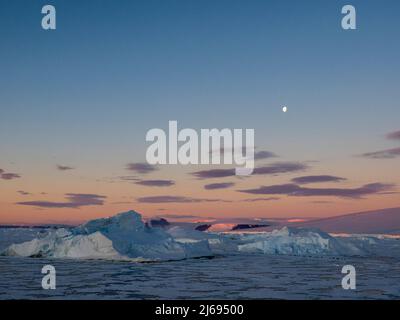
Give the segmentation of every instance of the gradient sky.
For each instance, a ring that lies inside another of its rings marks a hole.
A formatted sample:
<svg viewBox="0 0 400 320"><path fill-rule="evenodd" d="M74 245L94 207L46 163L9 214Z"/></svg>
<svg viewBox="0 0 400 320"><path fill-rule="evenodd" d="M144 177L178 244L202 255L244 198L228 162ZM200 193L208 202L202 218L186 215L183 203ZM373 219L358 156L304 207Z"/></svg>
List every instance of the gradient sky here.
<svg viewBox="0 0 400 320"><path fill-rule="evenodd" d="M90 1L41 1L1 0L0 9L0 223L75 223L95 217L108 216L127 209L134 209L148 216L169 214L205 217L323 217L357 211L400 206L398 187L400 183L400 135L395 134L400 130L400 40L400 2L395 0L331 1L202 0ZM271 151L277 156L256 161L258 167L275 167L287 172L276 174L257 174L245 179L235 177L199 179L193 172L221 168L206 166L163 166L145 173L133 164L145 162L146 132L153 127L167 129L169 120L178 120L179 128L255 128L257 151ZM357 8L357 30L344 31L341 27L341 7L349 2ZM52 3L57 9L57 31L44 31L41 27L41 7ZM299 170L290 170L290 164L299 164ZM288 106L288 112L282 113L282 105ZM264 186L264 194L255 194Z"/></svg>

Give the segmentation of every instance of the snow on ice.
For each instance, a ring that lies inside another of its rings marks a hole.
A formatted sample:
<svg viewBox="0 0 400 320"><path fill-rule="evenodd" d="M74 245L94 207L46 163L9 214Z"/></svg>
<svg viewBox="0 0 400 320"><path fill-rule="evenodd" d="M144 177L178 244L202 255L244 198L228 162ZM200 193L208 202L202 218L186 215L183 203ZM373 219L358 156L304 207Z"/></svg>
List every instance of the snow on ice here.
<svg viewBox="0 0 400 320"><path fill-rule="evenodd" d="M369 249L374 246L378 248L377 244L388 240L375 237L343 237L333 236L317 229L295 228L282 227L282 229L269 232L248 233L244 232L226 233L204 232L195 230L190 226L179 226L169 225L163 228L152 226L143 222L141 215L133 210L108 218L93 220L75 228L50 230L28 241L12 244L2 251L1 255L12 256L58 258L108 259L117 260L150 261L176 260L217 255L248 254L265 254L333 256L344 255L365 255L371 253Z"/></svg>
<svg viewBox="0 0 400 320"><path fill-rule="evenodd" d="M184 243L176 241L167 232L160 228L153 228L146 225L142 220L141 215L133 211L129 211L110 218L92 220L71 230L63 229L52 231L42 238L36 238L30 241L9 246L2 254L12 256L60 258L93 258L143 261L150 260L172 260L208 256L213 255L206 240L192 243Z"/></svg>

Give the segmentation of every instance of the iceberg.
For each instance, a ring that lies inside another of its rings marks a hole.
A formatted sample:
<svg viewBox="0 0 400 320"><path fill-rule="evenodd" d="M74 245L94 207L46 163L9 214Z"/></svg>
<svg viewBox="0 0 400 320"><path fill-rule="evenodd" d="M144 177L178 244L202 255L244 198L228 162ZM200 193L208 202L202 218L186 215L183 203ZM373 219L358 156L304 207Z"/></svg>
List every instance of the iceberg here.
<svg viewBox="0 0 400 320"><path fill-rule="evenodd" d="M0 253L5 249L12 244L26 242L38 237L40 237L47 232L50 228L42 227L44 228L34 227L30 227L32 228L26 227L13 227L1 228L0 226Z"/></svg>
<svg viewBox="0 0 400 320"><path fill-rule="evenodd" d="M282 229L269 232L265 232L258 234L252 234L242 235L241 240L245 243L237 245L240 252L254 253L275 254L306 255L363 255L366 253L360 247L351 242L346 241L345 239L336 238L328 234L317 229L283 227Z"/></svg>
<svg viewBox="0 0 400 320"><path fill-rule="evenodd" d="M213 254L217 255L232 254L238 251L237 243L230 238L221 233L205 232L200 231L178 226L173 226L166 231L177 241L181 243L196 243L206 241Z"/></svg>
<svg viewBox="0 0 400 320"><path fill-rule="evenodd" d="M42 238L36 238L30 241L9 246L2 254L12 256L58 258L73 258L127 260L143 261L176 260L213 255L207 241L198 241L190 243L177 242L172 236L160 228L152 228L144 223L140 214L134 211L129 211L112 217L93 220L70 230L62 229L51 231Z"/></svg>
<svg viewBox="0 0 400 320"><path fill-rule="evenodd" d="M166 224L162 227L152 225L144 222L141 215L134 211L128 211L109 218L96 219L74 228L51 229L46 233L25 242L11 244L2 251L2 255L13 256L55 258L93 259L127 260L134 261L162 261L204 257L219 255L262 254L303 255L325 256L362 255L369 254L372 241L375 251L380 249L379 243L383 241L378 239L333 236L318 229L285 227L269 232L223 232L199 231L192 225L180 225Z"/></svg>
<svg viewBox="0 0 400 320"><path fill-rule="evenodd" d="M312 255L316 256L327 255L337 256L364 255L368 252L364 248L369 245L361 241L355 241L351 238L334 237L318 229L306 228L285 227L268 232L222 232L218 233L214 232L204 232L176 226L167 229L167 231L176 241L184 243L191 243L207 240L211 251L215 254L230 255L244 253L252 253L294 255Z"/></svg>

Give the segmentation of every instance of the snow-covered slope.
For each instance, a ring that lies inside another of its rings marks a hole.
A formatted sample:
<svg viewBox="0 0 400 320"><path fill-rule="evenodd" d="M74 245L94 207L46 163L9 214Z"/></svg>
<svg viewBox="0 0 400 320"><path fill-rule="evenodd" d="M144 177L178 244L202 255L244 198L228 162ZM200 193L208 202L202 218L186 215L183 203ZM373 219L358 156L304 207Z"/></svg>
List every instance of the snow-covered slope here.
<svg viewBox="0 0 400 320"><path fill-rule="evenodd" d="M387 209L356 213L333 217L323 219L313 220L296 224L293 225L300 227L313 228L317 228L326 232L334 233L367 234L400 234L400 208L391 208Z"/></svg>
<svg viewBox="0 0 400 320"><path fill-rule="evenodd" d="M72 230L60 229L56 231L50 231L44 238L36 238L28 242L10 245L2 254L6 255L52 257L57 258L92 258L115 259L152 260L173 260L212 255L207 241L198 241L190 243L183 243L174 240L171 235L159 228L151 228L144 224L140 215L134 211L129 211L110 218L93 220Z"/></svg>
<svg viewBox="0 0 400 320"><path fill-rule="evenodd" d="M283 229L257 234L246 234L241 240L246 243L239 245L238 249L242 252L255 252L269 254L281 254L304 255L361 255L366 252L356 245L341 238L334 238L328 234L315 229L301 229L284 227Z"/></svg>
<svg viewBox="0 0 400 320"><path fill-rule="evenodd" d="M25 242L33 239L39 237L47 232L48 228L25 228L17 227L15 228L9 227L7 228L0 228L0 252L5 249L12 244Z"/></svg>
<svg viewBox="0 0 400 320"><path fill-rule="evenodd" d="M158 227L154 228L143 222L141 215L132 210L110 218L93 220L76 228L51 230L29 241L22 243L14 243L1 252L2 255L32 257L63 258L70 258L127 259L137 261L173 260L216 255L259 254L278 254L327 256L328 255L391 255L400 256L400 241L380 236L333 236L317 229L285 227L269 232L202 232L193 229L193 225L183 226L168 225L162 228Z"/></svg>

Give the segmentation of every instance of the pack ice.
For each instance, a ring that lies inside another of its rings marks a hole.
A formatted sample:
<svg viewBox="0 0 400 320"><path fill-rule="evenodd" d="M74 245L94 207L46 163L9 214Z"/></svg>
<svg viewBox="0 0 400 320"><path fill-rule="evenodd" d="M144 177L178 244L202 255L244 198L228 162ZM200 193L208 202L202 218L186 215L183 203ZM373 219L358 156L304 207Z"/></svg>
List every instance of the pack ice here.
<svg viewBox="0 0 400 320"><path fill-rule="evenodd" d="M196 231L189 227L173 226L166 228L153 227L143 222L141 215L133 210L108 218L93 220L75 228L51 230L46 234L26 242L11 245L3 251L1 255L31 257L64 258L104 259L142 261L175 260L216 255L241 254L246 253L306 255L363 255L365 251L365 243L344 238L334 237L317 229L291 228L286 227L271 232L249 233L217 233Z"/></svg>

